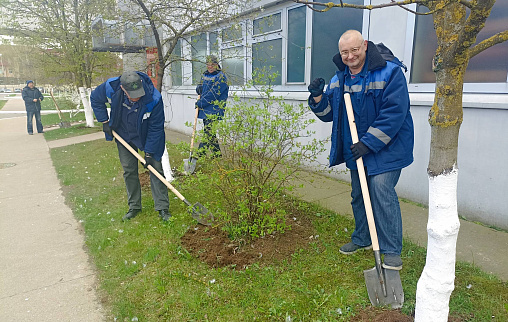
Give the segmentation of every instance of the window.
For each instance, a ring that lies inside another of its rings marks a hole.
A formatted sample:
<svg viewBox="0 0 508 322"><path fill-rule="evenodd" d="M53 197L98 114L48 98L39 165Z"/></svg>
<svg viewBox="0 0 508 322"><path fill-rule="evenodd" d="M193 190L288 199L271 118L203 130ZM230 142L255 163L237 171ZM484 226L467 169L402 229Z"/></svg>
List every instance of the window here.
<svg viewBox="0 0 508 322"><path fill-rule="evenodd" d="M244 62L245 60L244 47L230 47L232 48L223 49L221 53L222 53L222 68L227 77L230 84L233 85L244 85Z"/></svg>
<svg viewBox="0 0 508 322"><path fill-rule="evenodd" d="M212 55L219 57L219 52L218 33L216 32L210 32L209 35L210 53Z"/></svg>
<svg viewBox="0 0 508 322"><path fill-rule="evenodd" d="M240 24L236 24L222 30L222 39L223 43L230 41L242 39L242 25Z"/></svg>
<svg viewBox="0 0 508 322"><path fill-rule="evenodd" d="M172 57L173 61L170 66L170 70L172 83L173 86L181 86L183 83L182 65L182 61L180 60L182 56L181 47L181 40L178 40L178 41L172 53Z"/></svg>
<svg viewBox="0 0 508 322"><path fill-rule="evenodd" d="M196 36L191 36L191 44L192 66L192 84L198 84L201 78L202 73L206 70L206 66L205 62L207 51L207 36L206 32Z"/></svg>
<svg viewBox="0 0 508 322"><path fill-rule="evenodd" d="M254 43L252 47L252 61L253 79L258 83L276 85L281 85L282 65L282 39L276 39Z"/></svg>
<svg viewBox="0 0 508 322"><path fill-rule="evenodd" d="M281 13L277 13L253 20L253 35L259 35L281 30Z"/></svg>
<svg viewBox="0 0 508 322"><path fill-rule="evenodd" d="M416 15L415 30L410 83L435 83L435 75L432 69L432 60L435 54L437 47L437 38L433 26L433 21L432 16L428 16ZM464 81L466 83L506 83L508 74L508 41L489 48L471 59L466 70ZM497 1L494 6L484 28L479 34L477 38L477 43L482 41L501 31L506 30L506 20L508 16L508 1ZM428 11L427 7L418 6L417 11L422 12Z"/></svg>
<svg viewBox="0 0 508 322"><path fill-rule="evenodd" d="M256 83L261 84L282 85L282 40L281 29L281 13L275 13L253 20L252 67L252 77Z"/></svg>
<svg viewBox="0 0 508 322"><path fill-rule="evenodd" d="M312 48L311 49L312 56L311 67L311 80L319 77L324 78L327 83L334 75L337 68L332 61L333 56L338 53L338 41L342 33L350 29L354 29L361 32L363 21L363 10L344 8L332 8L328 11L323 13L313 12ZM359 5L364 5L364 0L352 0L347 3ZM316 0L322 3L329 2L326 0Z"/></svg>
<svg viewBox="0 0 508 322"><path fill-rule="evenodd" d="M305 47L306 25L306 9L305 5L300 7L288 10L288 14L287 59L287 82L290 83L305 82Z"/></svg>

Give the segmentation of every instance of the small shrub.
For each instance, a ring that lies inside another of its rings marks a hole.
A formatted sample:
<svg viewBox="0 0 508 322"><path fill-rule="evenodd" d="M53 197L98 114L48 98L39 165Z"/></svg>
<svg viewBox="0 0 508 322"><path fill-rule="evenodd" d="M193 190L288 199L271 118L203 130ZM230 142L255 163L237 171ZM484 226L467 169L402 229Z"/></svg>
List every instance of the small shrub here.
<svg viewBox="0 0 508 322"><path fill-rule="evenodd" d="M245 99L236 94L230 95L223 120L215 122L212 130L218 134L222 150L222 157L218 158L208 153L208 162L214 167L214 171L209 175L218 197L219 209L216 214L224 224L224 228L233 239L255 238L276 232L283 233L288 227L285 221L286 211L282 205L285 190L293 188L289 183L291 178L295 176L303 164L314 161L324 148L323 142L312 138L314 133L307 129L316 119L307 117L309 110L302 104L295 105L285 102L283 98L273 95L273 89L269 86L262 86L258 98ZM201 142L208 140L201 134Z"/></svg>

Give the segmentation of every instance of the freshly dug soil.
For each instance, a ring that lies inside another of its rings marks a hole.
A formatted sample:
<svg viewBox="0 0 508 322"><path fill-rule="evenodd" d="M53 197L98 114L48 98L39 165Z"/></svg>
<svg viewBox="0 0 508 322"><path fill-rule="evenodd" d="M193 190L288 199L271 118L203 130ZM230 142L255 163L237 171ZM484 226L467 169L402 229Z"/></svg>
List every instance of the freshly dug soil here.
<svg viewBox="0 0 508 322"><path fill-rule="evenodd" d="M286 220L291 225L291 229L282 234L274 234L259 238L250 243L245 245L241 245L230 240L225 232L221 231L219 228L207 227L199 225L190 228L181 239L182 245L187 251L212 267L221 267L230 266L238 270L243 269L254 263L267 264L291 259L291 255L297 250L304 248L314 239L315 231L310 221L302 217L300 218L293 217Z"/></svg>
<svg viewBox="0 0 508 322"><path fill-rule="evenodd" d="M140 183L142 188L150 188L150 177L148 169L147 171L143 172L139 174Z"/></svg>
<svg viewBox="0 0 508 322"><path fill-rule="evenodd" d="M381 308L368 307L351 319L352 322L409 322L414 321L412 317L403 314L398 310L389 310Z"/></svg>

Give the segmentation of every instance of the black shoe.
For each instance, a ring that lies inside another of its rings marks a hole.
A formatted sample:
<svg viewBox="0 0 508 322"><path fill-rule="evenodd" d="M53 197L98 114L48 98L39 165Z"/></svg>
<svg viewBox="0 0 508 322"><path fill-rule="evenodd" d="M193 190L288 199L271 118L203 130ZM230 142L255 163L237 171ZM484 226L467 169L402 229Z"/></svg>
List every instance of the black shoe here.
<svg viewBox="0 0 508 322"><path fill-rule="evenodd" d="M360 250L365 249L367 250L372 248L372 245L365 246L361 246L357 245L352 242L350 242L340 247L339 252L347 255L352 254Z"/></svg>
<svg viewBox="0 0 508 322"><path fill-rule="evenodd" d="M137 216L141 211L140 209L131 209L123 216L122 220L124 221L129 220Z"/></svg>
<svg viewBox="0 0 508 322"><path fill-rule="evenodd" d="M159 217L164 221L168 221L171 216L171 213L170 215L169 210L160 210L159 213Z"/></svg>
<svg viewBox="0 0 508 322"><path fill-rule="evenodd" d="M29 132L29 133L27 134L32 135L34 134Z"/></svg>
<svg viewBox="0 0 508 322"><path fill-rule="evenodd" d="M402 265L403 263L399 255L393 254L386 254L385 253L383 262L382 267L386 269L396 270L400 270L402 269Z"/></svg>

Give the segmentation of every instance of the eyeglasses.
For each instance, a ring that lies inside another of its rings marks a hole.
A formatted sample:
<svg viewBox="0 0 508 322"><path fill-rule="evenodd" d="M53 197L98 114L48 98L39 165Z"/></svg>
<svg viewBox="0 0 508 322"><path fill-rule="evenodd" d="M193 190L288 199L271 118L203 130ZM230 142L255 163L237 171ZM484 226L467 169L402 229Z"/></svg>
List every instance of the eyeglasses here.
<svg viewBox="0 0 508 322"><path fill-rule="evenodd" d="M348 57L350 53L354 55L358 54L363 44L361 45L353 48L349 51L341 51L340 54L343 57Z"/></svg>

